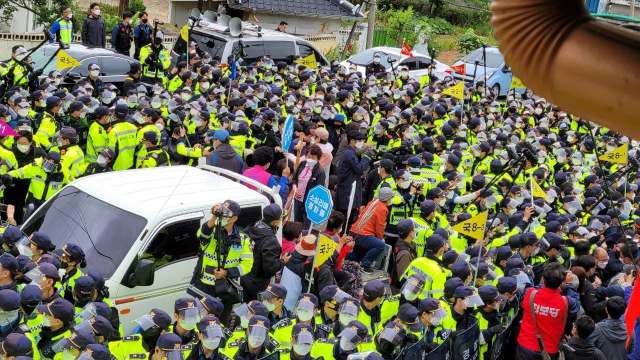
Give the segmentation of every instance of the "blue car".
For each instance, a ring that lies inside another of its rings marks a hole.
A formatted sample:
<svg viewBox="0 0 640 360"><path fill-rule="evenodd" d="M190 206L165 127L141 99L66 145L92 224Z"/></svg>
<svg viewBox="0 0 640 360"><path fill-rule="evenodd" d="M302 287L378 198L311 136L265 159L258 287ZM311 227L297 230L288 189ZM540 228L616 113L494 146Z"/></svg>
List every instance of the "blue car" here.
<svg viewBox="0 0 640 360"><path fill-rule="evenodd" d="M509 90L511 82L513 76L510 68L505 63L504 58L497 47L486 47L486 81L485 78L485 72L483 52L483 48L478 48L467 55L453 65L454 66L465 64L465 72L464 81L469 82L473 82L474 86L479 81L485 81L485 85L495 94L499 96L506 96ZM526 90L530 96L531 94L529 89L517 88L516 92L523 94ZM454 72L454 78L458 80L462 79L464 75Z"/></svg>

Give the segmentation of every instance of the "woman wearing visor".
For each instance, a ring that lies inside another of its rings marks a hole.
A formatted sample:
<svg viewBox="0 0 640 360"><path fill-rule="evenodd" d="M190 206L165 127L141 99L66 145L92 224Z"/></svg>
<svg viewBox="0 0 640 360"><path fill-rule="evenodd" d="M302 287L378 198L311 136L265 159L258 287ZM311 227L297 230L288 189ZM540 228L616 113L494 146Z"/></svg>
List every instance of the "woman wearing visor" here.
<svg viewBox="0 0 640 360"><path fill-rule="evenodd" d="M247 326L244 338L238 340L227 344L225 351L225 355L235 360L248 360L252 359L273 360L278 359L278 352L273 352L268 349L270 341L269 333L270 323L266 316L256 315L251 317Z"/></svg>
<svg viewBox="0 0 640 360"><path fill-rule="evenodd" d="M318 300L315 295L308 293L304 293L299 296L295 309L296 318L294 319L286 318L282 320L275 326L275 330L273 336L280 344L281 347L287 348L291 348L292 344L291 337L292 339L292 330L294 325L304 323L312 326L314 337L316 332L316 324L314 318L318 309Z"/></svg>
<svg viewBox="0 0 640 360"><path fill-rule="evenodd" d="M218 318L211 316L205 316L197 323L198 334L197 332L198 341L193 347L190 353L186 358L188 360L219 360L226 359L226 356L220 352L221 346L226 340L224 334L223 329Z"/></svg>
<svg viewBox="0 0 640 360"><path fill-rule="evenodd" d="M293 360L316 360L310 354L311 349L315 341L314 338L314 332L313 328L310 324L298 323L292 327L291 338L292 348L286 350L280 355L280 359L284 360L288 359Z"/></svg>
<svg viewBox="0 0 640 360"><path fill-rule="evenodd" d="M64 295L63 296L67 301L74 302L73 290L76 280L83 275L79 268L85 268L87 265L84 252L81 247L76 244L68 243L63 246L61 250L54 250L54 253L58 254L61 262L61 266L65 271L61 281Z"/></svg>
<svg viewBox="0 0 640 360"><path fill-rule="evenodd" d="M369 332L368 328L361 322L356 320L351 320L345 327L336 338L326 339L319 339L312 347L311 352L311 356L317 358L321 356L326 360L346 360L350 354L358 352L361 345L366 342L371 342L371 340L368 336Z"/></svg>
<svg viewBox="0 0 640 360"><path fill-rule="evenodd" d="M86 348L90 344L94 344L95 342L93 335L89 332L85 330L80 330L76 329L69 337L62 338L52 346L52 349L55 353L53 360L71 360L77 358Z"/></svg>
<svg viewBox="0 0 640 360"><path fill-rule="evenodd" d="M96 315L87 320L84 320L74 326L74 330L77 332L86 332L90 333L93 337L93 342L101 345L108 346L111 336L113 332L113 328L111 324L108 319L100 315Z"/></svg>
<svg viewBox="0 0 640 360"><path fill-rule="evenodd" d="M446 318L446 320L443 324L443 327L455 331L463 331L473 326L477 320L475 316L476 312L475 307L484 305L481 298L476 292L475 288L468 286L457 287L454 293L454 302L451 306L451 318Z"/></svg>

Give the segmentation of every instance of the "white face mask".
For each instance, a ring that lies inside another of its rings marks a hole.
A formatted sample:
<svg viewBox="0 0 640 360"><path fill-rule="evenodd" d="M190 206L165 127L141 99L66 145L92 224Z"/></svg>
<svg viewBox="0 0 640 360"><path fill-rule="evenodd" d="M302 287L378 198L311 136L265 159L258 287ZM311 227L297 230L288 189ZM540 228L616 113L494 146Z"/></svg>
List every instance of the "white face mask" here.
<svg viewBox="0 0 640 360"><path fill-rule="evenodd" d="M605 269L608 263L608 261L604 261L606 262L599 262L597 265L597 267L601 269Z"/></svg>
<svg viewBox="0 0 640 360"><path fill-rule="evenodd" d="M310 351L312 344L293 344L293 348L294 352L298 355L303 356L307 355Z"/></svg>
<svg viewBox="0 0 640 360"><path fill-rule="evenodd" d="M100 16L101 12L100 9L98 9L94 11L94 13L96 16Z"/></svg>
<svg viewBox="0 0 640 360"><path fill-rule="evenodd" d="M356 146L357 149L361 149L364 145L364 142L356 142L355 146Z"/></svg>
<svg viewBox="0 0 640 360"><path fill-rule="evenodd" d="M20 61L25 60L23 59L27 56L25 55L17 55L16 58L19 62Z"/></svg>
<svg viewBox="0 0 640 360"><path fill-rule="evenodd" d="M210 85L208 82L203 82L205 83L201 83L201 87L206 90L208 90Z"/></svg>
<svg viewBox="0 0 640 360"><path fill-rule="evenodd" d="M97 161L98 165L103 166L105 166L107 163L107 161L105 157L101 155L99 155L97 159Z"/></svg>
<svg viewBox="0 0 640 360"><path fill-rule="evenodd" d="M356 316L355 318L353 315L346 313L342 313L340 314L339 315L340 322L343 326L347 326L351 321L356 320Z"/></svg>
<svg viewBox="0 0 640 360"><path fill-rule="evenodd" d="M163 131L164 130L164 126L162 124L158 123L155 124L156 128L160 131Z"/></svg>
<svg viewBox="0 0 640 360"><path fill-rule="evenodd" d="M406 189L409 188L410 184L410 182L408 181L406 181L400 184L399 183L399 187L402 189Z"/></svg>
<svg viewBox="0 0 640 360"><path fill-rule="evenodd" d="M267 309L267 310L271 312L271 311L275 310L276 306L276 305L271 303L268 301L265 300L261 302L264 304Z"/></svg>
<svg viewBox="0 0 640 360"><path fill-rule="evenodd" d="M308 321L312 319L313 317L313 313L307 310L302 310L297 311L297 317L302 321Z"/></svg>
<svg viewBox="0 0 640 360"><path fill-rule="evenodd" d="M216 337L211 339L207 338L203 339L202 342L203 346L208 349L210 350L214 350L217 349L220 343L221 339L220 337Z"/></svg>
<svg viewBox="0 0 640 360"><path fill-rule="evenodd" d="M30 148L30 145L26 145L18 144L16 146L19 151L23 153L27 153Z"/></svg>
<svg viewBox="0 0 640 360"><path fill-rule="evenodd" d="M306 162L306 166L309 167L314 167L317 163L319 161L312 159L307 159Z"/></svg>
<svg viewBox="0 0 640 360"><path fill-rule="evenodd" d="M18 112L19 115L24 118L25 117L27 117L29 113L29 109L19 109Z"/></svg>
<svg viewBox="0 0 640 360"><path fill-rule="evenodd" d="M262 337L249 336L248 341L250 346L254 348L257 348L264 344L265 339Z"/></svg>
<svg viewBox="0 0 640 360"><path fill-rule="evenodd" d="M191 98L191 95L187 92L183 93L181 95L182 100L187 101Z"/></svg>
<svg viewBox="0 0 640 360"><path fill-rule="evenodd" d="M94 77L98 77L99 75L99 70L91 70L91 75Z"/></svg>
<svg viewBox="0 0 640 360"><path fill-rule="evenodd" d="M355 344L354 344L350 341L344 337L341 337L340 340L340 348L344 351L351 351L355 349Z"/></svg>
<svg viewBox="0 0 640 360"><path fill-rule="evenodd" d="M241 327L246 329L248 325L249 321L249 319L243 316L240 317L241 323Z"/></svg>
<svg viewBox="0 0 640 360"><path fill-rule="evenodd" d="M410 302L415 300L418 296L418 295L412 292L408 289L403 289L402 291L402 295L404 296L406 300Z"/></svg>

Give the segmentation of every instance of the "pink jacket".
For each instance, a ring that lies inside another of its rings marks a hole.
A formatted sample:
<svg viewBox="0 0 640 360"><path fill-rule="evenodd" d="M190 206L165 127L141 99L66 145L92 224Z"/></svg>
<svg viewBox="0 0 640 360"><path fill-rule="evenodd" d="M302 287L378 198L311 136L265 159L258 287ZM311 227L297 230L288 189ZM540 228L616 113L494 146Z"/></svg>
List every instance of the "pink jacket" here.
<svg viewBox="0 0 640 360"><path fill-rule="evenodd" d="M262 166L257 165L253 167L244 171L242 175L259 182L265 185L268 185L269 180L272 174L268 173ZM253 190L257 189L255 187L249 184L243 184Z"/></svg>

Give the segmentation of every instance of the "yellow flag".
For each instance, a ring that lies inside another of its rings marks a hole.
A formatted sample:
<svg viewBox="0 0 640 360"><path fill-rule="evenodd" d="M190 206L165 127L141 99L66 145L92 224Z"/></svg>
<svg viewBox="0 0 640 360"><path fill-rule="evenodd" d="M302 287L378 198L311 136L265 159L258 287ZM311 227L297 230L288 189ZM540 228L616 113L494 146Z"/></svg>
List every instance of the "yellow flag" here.
<svg viewBox="0 0 640 360"><path fill-rule="evenodd" d="M188 40L188 26L186 25L184 25L182 29L180 31L180 35L183 40L186 41Z"/></svg>
<svg viewBox="0 0 640 360"><path fill-rule="evenodd" d="M334 240L323 234L321 234L319 239L315 258L314 267L322 265L326 260L332 256L338 244Z"/></svg>
<svg viewBox="0 0 640 360"><path fill-rule="evenodd" d="M544 191L534 178L532 178L532 184L533 190L532 188L532 193L534 197L542 198L546 198L546 194Z"/></svg>
<svg viewBox="0 0 640 360"><path fill-rule="evenodd" d="M599 157L600 160L606 161L614 163L625 164L627 163L628 149L628 143L626 143L621 146L604 154Z"/></svg>
<svg viewBox="0 0 640 360"><path fill-rule="evenodd" d="M64 51L59 49L57 65L57 69L61 69L78 66L82 64L79 62L71 56Z"/></svg>
<svg viewBox="0 0 640 360"><path fill-rule="evenodd" d="M313 69L317 68L317 62L314 53L311 54L303 58L296 60L295 62L301 65L305 66L309 68L313 68Z"/></svg>
<svg viewBox="0 0 640 360"><path fill-rule="evenodd" d="M480 240L484 238L485 228L487 220L488 210L482 213L475 216L452 227L451 229L456 231L460 233L471 237L477 240Z"/></svg>
<svg viewBox="0 0 640 360"><path fill-rule="evenodd" d="M515 76L513 76L512 79L510 87L510 89L519 88L526 88L526 87L522 82L522 81Z"/></svg>
<svg viewBox="0 0 640 360"><path fill-rule="evenodd" d="M447 95L449 95L458 99L462 99L463 97L464 89L464 85L462 81L454 86L447 89L442 92L442 94Z"/></svg>

